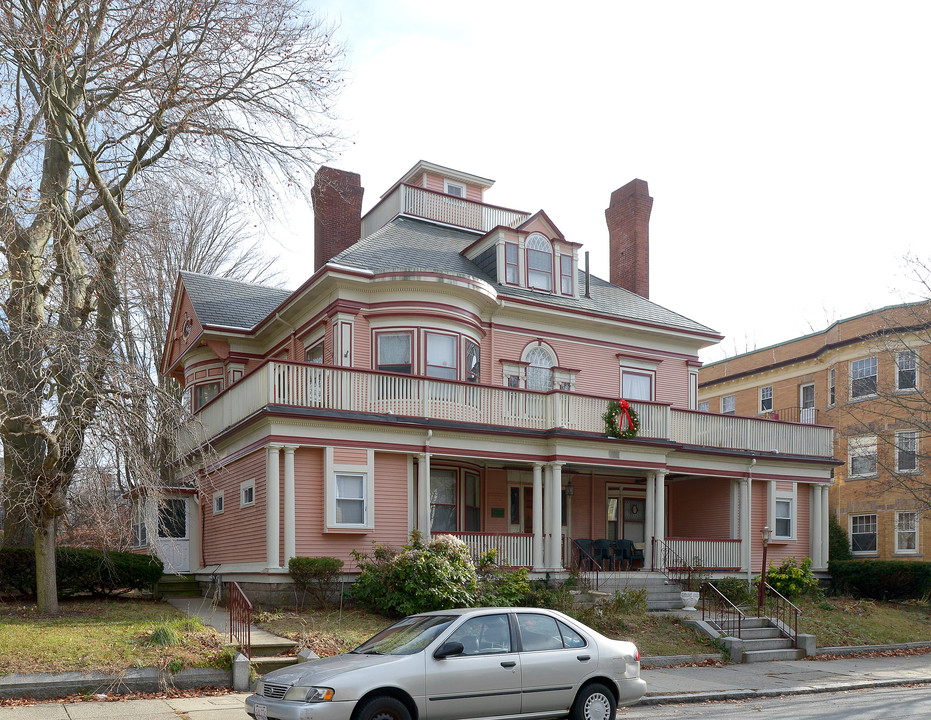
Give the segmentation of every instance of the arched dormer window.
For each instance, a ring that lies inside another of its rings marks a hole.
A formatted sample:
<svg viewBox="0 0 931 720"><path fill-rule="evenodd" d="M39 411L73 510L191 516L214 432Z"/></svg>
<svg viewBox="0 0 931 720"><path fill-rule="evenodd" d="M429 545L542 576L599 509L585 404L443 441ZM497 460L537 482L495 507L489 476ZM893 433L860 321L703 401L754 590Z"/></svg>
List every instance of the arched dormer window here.
<svg viewBox="0 0 931 720"><path fill-rule="evenodd" d="M528 363L526 370L526 388L531 390L544 391L549 391L553 389L553 368L556 364L555 353L545 344L527 346L523 354L522 361Z"/></svg>
<svg viewBox="0 0 931 720"><path fill-rule="evenodd" d="M553 252L552 245L546 237L539 233L533 233L527 238L526 245L528 272L528 287L553 292Z"/></svg>

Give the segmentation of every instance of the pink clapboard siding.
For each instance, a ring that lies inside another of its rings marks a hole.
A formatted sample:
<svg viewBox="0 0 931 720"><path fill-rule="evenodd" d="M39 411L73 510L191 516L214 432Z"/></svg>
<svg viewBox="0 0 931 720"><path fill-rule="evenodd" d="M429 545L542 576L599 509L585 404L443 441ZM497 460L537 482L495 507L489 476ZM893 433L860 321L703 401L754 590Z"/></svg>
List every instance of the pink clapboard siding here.
<svg viewBox="0 0 931 720"><path fill-rule="evenodd" d="M353 367L366 369L375 368L375 362L372 356L371 338L370 325L367 319L360 313L355 316L353 327Z"/></svg>
<svg viewBox="0 0 931 720"><path fill-rule="evenodd" d="M441 193L445 191L444 177L438 174L425 171L422 186L428 189ZM474 185L463 183L454 179L453 182L466 186L466 199L478 202L482 202L482 192L480 188ZM411 184L419 185L420 183L416 182Z"/></svg>
<svg viewBox="0 0 931 720"><path fill-rule="evenodd" d="M489 469L485 471L483 480L484 492L484 506L483 531L493 533L504 533L509 532L509 495L507 477L507 471L503 469ZM504 508L504 516L495 518L491 516L491 508Z"/></svg>
<svg viewBox="0 0 931 720"><path fill-rule="evenodd" d="M667 536L674 537L705 538L722 539L731 537L730 518L731 507L730 480L721 478L699 478L668 483L668 519Z"/></svg>
<svg viewBox="0 0 931 720"><path fill-rule="evenodd" d="M259 562L265 560L265 503L266 499L265 474L265 453L264 449L237 460L218 472L211 474L202 486L204 497L202 502L203 514L203 561L205 566L223 563ZM255 480L255 501L252 506L240 507L240 483L248 480ZM224 490L224 513L213 516L213 493ZM200 558L192 558L192 564L200 563Z"/></svg>
<svg viewBox="0 0 931 720"><path fill-rule="evenodd" d="M797 498L794 522L796 530L796 538L791 541L774 541L770 543L767 553L767 564L772 563L778 566L784 558L793 557L800 563L805 558L810 556L810 485L803 483L798 483ZM767 507L767 483L754 481L752 492L752 513L751 526L752 554L751 567L755 572L759 572L762 561L761 531L768 522ZM792 482L779 482L776 490L791 490Z"/></svg>

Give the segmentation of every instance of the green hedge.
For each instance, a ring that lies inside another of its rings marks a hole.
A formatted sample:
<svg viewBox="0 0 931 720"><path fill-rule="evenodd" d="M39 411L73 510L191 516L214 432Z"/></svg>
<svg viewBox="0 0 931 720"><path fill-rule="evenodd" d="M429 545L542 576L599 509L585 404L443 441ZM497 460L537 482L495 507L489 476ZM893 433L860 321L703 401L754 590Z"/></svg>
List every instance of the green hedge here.
<svg viewBox="0 0 931 720"><path fill-rule="evenodd" d="M832 560L828 565L832 580L832 588L835 592L848 593L861 597L883 600L890 599L923 599L931 592L931 563L924 562L865 560L839 561Z"/></svg>
<svg viewBox="0 0 931 720"><path fill-rule="evenodd" d="M337 593L338 585L344 564L342 560L332 557L295 557L289 559L289 573L294 581L295 587L302 595L300 605L303 605L303 597L309 595L314 607L325 607Z"/></svg>
<svg viewBox="0 0 931 720"><path fill-rule="evenodd" d="M80 594L91 594L97 596L117 595L133 590L150 590L163 574L163 563L157 558L148 555L122 552L110 552L81 548L56 548L56 574L59 598ZM36 579L35 558L33 548L0 548L0 594L10 594L22 596L34 596L36 591Z"/></svg>

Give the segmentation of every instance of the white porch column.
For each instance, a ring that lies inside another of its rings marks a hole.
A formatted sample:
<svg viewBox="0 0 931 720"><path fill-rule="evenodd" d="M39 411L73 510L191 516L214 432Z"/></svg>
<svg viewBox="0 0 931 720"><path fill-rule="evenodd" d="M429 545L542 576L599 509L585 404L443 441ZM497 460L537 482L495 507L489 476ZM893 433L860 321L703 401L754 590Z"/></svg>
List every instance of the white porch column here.
<svg viewBox="0 0 931 720"><path fill-rule="evenodd" d="M296 446L290 445L284 447L285 454L284 459L284 566L287 567L290 559L296 556L296 520L295 497L295 470L294 463Z"/></svg>
<svg viewBox="0 0 931 720"><path fill-rule="evenodd" d="M752 580L753 571L751 567L752 553L751 530L751 504L752 482L750 477L740 480L741 486L741 529L740 533L741 545L741 555L742 571L746 572L748 577L748 581Z"/></svg>
<svg viewBox="0 0 931 720"><path fill-rule="evenodd" d="M418 501L417 524L417 529L420 531L424 541L428 541L430 537L430 453L422 453L418 455L418 482L417 495Z"/></svg>
<svg viewBox="0 0 931 720"><path fill-rule="evenodd" d="M553 530L551 537L551 562L546 563L554 570L563 570L562 551L562 536L561 532L562 522L562 493L561 470L564 463L557 462L552 464L551 500L549 508L551 515L551 526Z"/></svg>
<svg viewBox="0 0 931 720"><path fill-rule="evenodd" d="M646 481L646 493L645 526L644 531L645 535L644 554L644 569L652 569L653 565L653 539L654 535L655 497L655 479L656 473L648 473Z"/></svg>
<svg viewBox="0 0 931 720"><path fill-rule="evenodd" d="M654 535L659 539L665 541L666 536L665 519L665 477L667 473L663 471L656 472L655 491ZM654 564L662 564L662 556L660 553L659 557L654 559Z"/></svg>
<svg viewBox="0 0 931 720"><path fill-rule="evenodd" d="M544 570L545 566L544 562L543 499L542 464L537 462L533 466L532 505L532 525L533 529L532 552L532 564L534 571Z"/></svg>
<svg viewBox="0 0 931 720"><path fill-rule="evenodd" d="M823 567L822 550L822 516L821 499L822 501L821 489L819 485L810 485L811 511L810 515L812 524L810 530L812 568L819 569Z"/></svg>
<svg viewBox="0 0 931 720"><path fill-rule="evenodd" d="M271 445L267 447L266 460L266 565L270 570L279 568L280 535L279 530L280 515L279 504L280 500L279 483L279 446Z"/></svg>
<svg viewBox="0 0 931 720"><path fill-rule="evenodd" d="M830 531L830 527L829 490L829 486L825 485L820 488L822 496L821 506L822 516L821 528L822 536L822 567L827 569L829 562L829 553L830 541L829 537Z"/></svg>

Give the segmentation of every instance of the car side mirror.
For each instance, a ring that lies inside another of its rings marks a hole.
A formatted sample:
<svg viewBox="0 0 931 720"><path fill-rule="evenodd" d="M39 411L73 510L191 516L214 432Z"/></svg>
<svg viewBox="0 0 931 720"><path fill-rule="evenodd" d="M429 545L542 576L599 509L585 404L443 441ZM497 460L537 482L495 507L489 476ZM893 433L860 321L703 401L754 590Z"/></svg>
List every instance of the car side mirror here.
<svg viewBox="0 0 931 720"><path fill-rule="evenodd" d="M435 653L434 656L437 659L444 659L450 656L459 655L464 651L464 645L460 642L453 641L444 643Z"/></svg>

